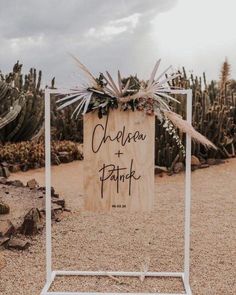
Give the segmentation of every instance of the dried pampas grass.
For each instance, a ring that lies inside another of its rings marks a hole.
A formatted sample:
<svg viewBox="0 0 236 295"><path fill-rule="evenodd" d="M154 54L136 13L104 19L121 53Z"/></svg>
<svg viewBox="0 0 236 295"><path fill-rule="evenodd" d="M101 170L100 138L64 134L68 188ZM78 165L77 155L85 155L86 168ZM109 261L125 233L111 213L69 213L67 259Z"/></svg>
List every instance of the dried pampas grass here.
<svg viewBox="0 0 236 295"><path fill-rule="evenodd" d="M211 148L217 149L217 147L210 141L204 136L195 130L191 124L190 124L179 115L171 111L164 111L164 113L167 119L168 119L178 128L183 132L191 136L192 139L200 143L206 147Z"/></svg>

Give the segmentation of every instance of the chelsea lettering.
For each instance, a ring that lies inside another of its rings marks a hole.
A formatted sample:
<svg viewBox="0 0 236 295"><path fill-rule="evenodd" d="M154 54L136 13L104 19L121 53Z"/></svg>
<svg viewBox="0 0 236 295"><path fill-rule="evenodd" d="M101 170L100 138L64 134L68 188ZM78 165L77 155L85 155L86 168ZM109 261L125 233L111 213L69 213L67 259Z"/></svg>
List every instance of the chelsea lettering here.
<svg viewBox="0 0 236 295"><path fill-rule="evenodd" d="M140 133L138 130L132 133L130 132L127 133L124 125L121 131L120 129L116 134L116 135L112 137L108 134L107 133L107 128L109 117L107 114L106 118L105 127L101 124L97 124L94 128L92 136L92 152L97 153L100 149L102 145L109 141L114 142L112 141L117 141L117 143L119 143L123 146L124 146L128 143L143 141L146 139L146 134ZM100 139L99 140L98 144L95 144L95 140L94 140L98 135L96 134L100 134L100 131L102 131L101 134L102 134Z"/></svg>

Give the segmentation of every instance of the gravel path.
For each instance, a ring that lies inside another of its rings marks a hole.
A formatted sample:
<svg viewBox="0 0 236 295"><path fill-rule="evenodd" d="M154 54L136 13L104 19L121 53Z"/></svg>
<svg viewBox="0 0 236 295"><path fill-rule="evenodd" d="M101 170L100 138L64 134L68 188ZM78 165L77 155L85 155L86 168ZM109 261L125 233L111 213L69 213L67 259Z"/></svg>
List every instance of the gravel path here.
<svg viewBox="0 0 236 295"><path fill-rule="evenodd" d="M150 214L133 214L128 216L124 214L95 214L80 212L79 208L82 198L82 162L76 162L66 165L62 165L54 168L55 176L54 185L65 197L70 207L78 206L76 210L59 223L53 225L53 269L114 270L140 271L146 268L151 271L182 271L183 253L183 216L184 174L161 178L156 175L156 195L154 211ZM236 294L236 278L235 274L236 256L236 200L235 196L236 188L236 159L232 159L228 163L193 172L192 180L191 274L190 279L193 295L221 295ZM45 274L45 235L34 238L32 246L26 251L21 253L7 250L0 252L0 294L9 295L39 295L44 284ZM119 282L111 278L82 278L74 277L57 279L52 287L53 291L80 291L147 292L183 292L183 287L181 281L174 279L164 279L146 278L142 284L139 279L121 278ZM24 180L34 177L43 183L43 170L14 175L13 177ZM75 177L77 180L75 188Z"/></svg>

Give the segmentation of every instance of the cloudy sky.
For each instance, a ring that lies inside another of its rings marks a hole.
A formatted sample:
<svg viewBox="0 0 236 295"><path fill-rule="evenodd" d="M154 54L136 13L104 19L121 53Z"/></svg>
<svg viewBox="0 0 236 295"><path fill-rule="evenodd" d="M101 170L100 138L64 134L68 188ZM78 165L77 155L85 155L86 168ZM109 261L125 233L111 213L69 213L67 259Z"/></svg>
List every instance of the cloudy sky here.
<svg viewBox="0 0 236 295"><path fill-rule="evenodd" d="M185 65L188 73L193 72L199 75L205 70L209 79L218 79L220 66L226 56L231 64L231 75L236 79L236 20L235 16L236 0L109 0L0 0L1 7L0 14L0 69L4 72L9 71L16 60L24 64L24 72L33 67L43 70L44 83L50 82L51 77L56 76L56 82L57 86L75 85L80 79L79 71L68 53L75 55L96 75L100 72L107 70L113 73L119 68L124 75L137 73L141 78L148 78L154 64L158 58L162 58L162 68L171 64L176 68Z"/></svg>

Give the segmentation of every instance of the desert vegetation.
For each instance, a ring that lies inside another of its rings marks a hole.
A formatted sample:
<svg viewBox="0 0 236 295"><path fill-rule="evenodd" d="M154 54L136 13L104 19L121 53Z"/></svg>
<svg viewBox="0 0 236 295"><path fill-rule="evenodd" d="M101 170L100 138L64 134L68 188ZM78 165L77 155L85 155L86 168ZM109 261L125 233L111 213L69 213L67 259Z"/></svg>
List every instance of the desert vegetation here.
<svg viewBox="0 0 236 295"><path fill-rule="evenodd" d="M12 171L19 168L24 171L33 168L44 166L44 94L41 85L42 72L32 68L27 75L22 74L22 65L17 62L10 73L5 75L1 72L0 79L0 99L1 103L0 110L0 162L11 166ZM192 148L192 153L203 163L213 159L223 159L235 156L236 138L236 81L230 78L230 66L227 60L223 63L219 80L208 83L205 74L201 77L197 77L192 74L188 77L184 68L179 76L171 82L171 86L186 88L191 88L193 92L193 119L192 123L195 129L205 136L217 146L218 150L207 149L199 143L193 141ZM52 156L54 164L83 158L76 145L83 142L83 121L81 117L77 120L70 118L74 107L69 107L58 111L55 101L55 96L52 100L51 120L53 145ZM173 171L176 163L184 163L184 156L173 138L156 118L156 130L155 165L168 168L169 173ZM172 103L172 109L186 118L185 98L177 95L176 98L182 102L181 104ZM49 87L55 88L55 79L53 78ZM184 143L184 135L180 133L180 137Z"/></svg>

